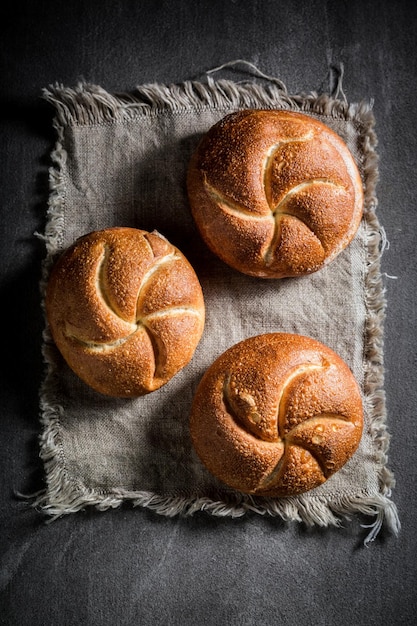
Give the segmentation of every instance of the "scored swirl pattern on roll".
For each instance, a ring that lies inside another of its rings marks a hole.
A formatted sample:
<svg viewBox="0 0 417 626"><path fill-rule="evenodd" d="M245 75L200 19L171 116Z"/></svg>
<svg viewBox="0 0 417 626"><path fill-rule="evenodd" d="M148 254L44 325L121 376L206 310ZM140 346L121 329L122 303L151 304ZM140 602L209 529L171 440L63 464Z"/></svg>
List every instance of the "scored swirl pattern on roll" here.
<svg viewBox="0 0 417 626"><path fill-rule="evenodd" d="M191 161L188 178L189 197L193 215L203 237L211 249L228 264L242 272L262 277L276 277L293 276L313 272L330 262L352 239L359 225L362 213L363 196L361 179L353 158L344 142L331 130L317 121L302 114L274 111L243 111L226 117L213 127L201 141Z"/></svg>
<svg viewBox="0 0 417 626"><path fill-rule="evenodd" d="M359 388L347 365L330 349L309 338L278 333L251 338L229 349L207 372L196 395L191 418L191 430L196 451L209 470L225 483L243 492L272 497L298 494L319 486L344 465L356 449L362 433L363 415Z"/></svg>
<svg viewBox="0 0 417 626"><path fill-rule="evenodd" d="M204 322L204 305L200 284L191 266L181 252L157 234L125 228L115 228L90 234L80 240L63 255L51 274L47 294L47 312L55 342L72 369L95 390L119 396L141 395L156 389L166 382L190 360L201 335Z"/></svg>

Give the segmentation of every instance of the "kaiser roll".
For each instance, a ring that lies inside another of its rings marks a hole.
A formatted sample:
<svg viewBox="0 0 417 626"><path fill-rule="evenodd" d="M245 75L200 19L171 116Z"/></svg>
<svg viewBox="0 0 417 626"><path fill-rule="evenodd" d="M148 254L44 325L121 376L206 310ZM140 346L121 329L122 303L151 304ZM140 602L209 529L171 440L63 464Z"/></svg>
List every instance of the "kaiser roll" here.
<svg viewBox="0 0 417 626"><path fill-rule="evenodd" d="M201 287L193 269L182 253L156 232L151 233L133 228L110 228L87 234L76 241L59 259L51 271L46 292L46 312L53 339L68 364L81 379L97 391L107 395L120 397L139 396L158 389L189 362L202 335L205 309Z"/></svg>
<svg viewBox="0 0 417 626"><path fill-rule="evenodd" d="M363 414L360 390L351 371L338 355L320 342L304 336L284 333L272 333L249 338L235 345L222 354L205 373L197 389L193 402L190 420L190 430L194 447L202 462L212 474L229 486L239 491L260 496L278 497L299 494L321 485L347 462L358 446L363 428Z"/></svg>
<svg viewBox="0 0 417 626"><path fill-rule="evenodd" d="M266 278L278 278L302 275L317 271L336 257L352 240L360 223L363 207L362 181L352 155L343 140L327 126L305 114L274 110L244 110L227 116L214 125L202 139L191 159L188 174L188 193L191 210L202 237L210 249L230 266L246 274Z"/></svg>

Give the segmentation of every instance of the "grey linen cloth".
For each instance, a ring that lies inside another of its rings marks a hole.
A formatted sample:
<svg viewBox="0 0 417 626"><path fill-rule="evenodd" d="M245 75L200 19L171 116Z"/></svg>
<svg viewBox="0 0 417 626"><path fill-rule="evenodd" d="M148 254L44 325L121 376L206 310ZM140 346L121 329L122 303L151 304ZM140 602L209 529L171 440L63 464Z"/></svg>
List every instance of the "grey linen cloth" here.
<svg viewBox="0 0 417 626"><path fill-rule="evenodd" d="M400 528L396 508L391 500L392 474L387 468L388 441L383 384L383 351L382 342L384 307L379 263L381 235L375 212L377 171L376 140L372 110L366 103L352 104L327 94L289 95L280 80L235 82L214 79L210 76L203 82L186 82L180 85L144 85L129 94L112 95L100 87L83 83L71 89L56 85L45 90L44 97L54 105L57 142L52 158L48 220L44 235L47 253L42 286L44 290L50 267L57 254L86 232L112 226L130 226L150 231L157 230L186 255L200 279L206 303L206 323L203 337L190 364L158 391L137 399L112 399L93 392L67 368L51 339L46 325L43 348L48 371L41 391L41 456L45 464L46 488L35 503L52 516L75 512L91 505L103 510L128 501L168 516L205 510L215 515L239 516L250 510L317 525L339 524L341 519L359 511L374 518L366 541L373 540L384 522L395 532ZM345 140L359 167L365 188L365 214L355 240L333 263L311 276L281 280L263 280L242 275L223 264L204 245L193 222L188 205L185 184L188 161L202 134L227 113L244 108L271 108L301 111L326 123ZM193 395L204 371L223 351L243 338L274 331L299 333L316 338L335 350L350 366L362 390L366 422L360 447L344 468L317 489L297 497L266 499L239 494L221 484L203 468L191 445L188 422Z"/></svg>

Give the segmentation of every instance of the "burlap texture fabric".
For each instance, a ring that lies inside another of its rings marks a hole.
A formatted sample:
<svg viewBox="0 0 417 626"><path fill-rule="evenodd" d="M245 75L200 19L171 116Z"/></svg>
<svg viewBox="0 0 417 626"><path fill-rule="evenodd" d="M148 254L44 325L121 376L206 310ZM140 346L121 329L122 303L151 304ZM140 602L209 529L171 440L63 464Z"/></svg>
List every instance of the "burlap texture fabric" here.
<svg viewBox="0 0 417 626"><path fill-rule="evenodd" d="M65 365L45 328L44 349L47 371L41 394L41 455L45 463L46 489L36 501L50 516L58 516L92 506L103 510L128 501L166 515L189 514L203 509L215 515L238 516L249 510L318 525L339 524L342 519L358 511L374 517L367 540L374 539L384 521L395 532L400 526L391 495L393 476L387 468L388 437L383 386L383 329L384 303L379 262L382 233L375 214L377 169L376 140L373 114L368 103L349 104L346 99L324 94L289 95L280 80L236 82L209 78L203 82L189 82L179 85L145 85L128 94L114 95L95 85L81 84L72 89L56 85L45 90L44 97L55 106L56 147L51 157L49 212L44 238L47 253L42 284L43 291L55 256L86 232L111 226L129 226L161 233L184 253L200 278L206 305L206 324L203 337L190 364L160 390L138 399L113 399L99 395L84 384ZM332 264L307 277L278 280L262 280L243 275L222 264L204 245L193 222L186 196L186 171L191 154L203 133L227 113L244 108L269 108L302 111L324 122L345 140L358 165L365 189L365 214L355 240ZM362 390L366 416L365 429L359 449L345 467L319 488L298 497L274 499L254 498L231 491L204 469L192 448L188 424L191 402L197 385L204 371L224 350L240 340L263 332L296 332L316 338L336 351L350 366Z"/></svg>

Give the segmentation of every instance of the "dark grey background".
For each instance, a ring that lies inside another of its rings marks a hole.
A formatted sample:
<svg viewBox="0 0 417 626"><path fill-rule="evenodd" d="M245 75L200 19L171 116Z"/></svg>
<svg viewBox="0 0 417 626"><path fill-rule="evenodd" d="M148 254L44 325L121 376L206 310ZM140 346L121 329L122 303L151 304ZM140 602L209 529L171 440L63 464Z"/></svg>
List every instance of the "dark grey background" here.
<svg viewBox="0 0 417 626"><path fill-rule="evenodd" d="M0 442L1 520L0 624L23 626L166 624L367 625L416 623L416 444L416 175L417 99L416 2L355 0L345 1L214 0L208 1L61 1L3 2L0 15L1 91L1 307L2 313ZM284 80L290 92L317 90L327 85L329 64L345 64L344 89L349 100L374 99L380 158L379 215L390 245L382 257L388 305L385 329L386 387L391 442L389 464L398 481L393 495L403 526L398 540L384 532L368 549L361 546L365 533L358 518L338 529L314 530L253 515L239 520L221 520L201 513L190 519L168 519L131 507L103 513L88 511L46 525L43 516L12 495L16 491L31 492L43 486L43 472L38 456L38 392L43 370L40 352L42 325L38 284L44 245L32 235L44 228L48 190L47 170L54 139L51 108L41 98L41 88L56 81L73 87L79 79L96 83L111 91L127 91L144 82L175 82L202 77L205 70L239 57Z"/></svg>

